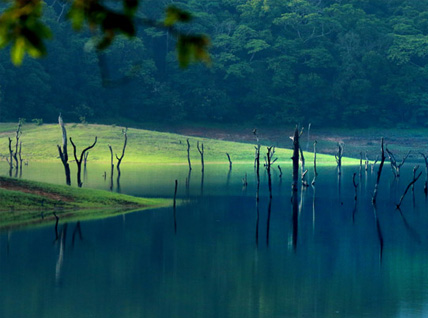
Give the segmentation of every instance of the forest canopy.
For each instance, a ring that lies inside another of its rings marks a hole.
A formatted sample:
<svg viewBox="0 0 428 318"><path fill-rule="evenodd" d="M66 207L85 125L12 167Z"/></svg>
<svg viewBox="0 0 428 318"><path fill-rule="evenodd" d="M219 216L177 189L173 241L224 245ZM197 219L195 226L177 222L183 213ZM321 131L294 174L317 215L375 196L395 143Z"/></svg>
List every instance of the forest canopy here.
<svg viewBox="0 0 428 318"><path fill-rule="evenodd" d="M56 120L59 112L71 120L116 122L120 119L124 121L204 121L265 123L275 125L294 123L341 126L428 126L428 0L415 1L409 0L202 0L174 1L174 6L183 12L191 12L194 20L178 29L185 34L207 34L211 41L210 55L212 67L196 64L184 70L180 69L176 56L176 38L169 30L146 25L136 28L132 38L118 32L111 44L99 55L96 48L101 42L94 40L87 28L75 33L66 14L70 9L69 2L50 0L43 5L42 21L51 31L52 39L45 41L47 57L42 59L24 59L21 67L13 67L8 50L0 50L0 120L43 118L45 122ZM171 1L148 0L141 3L137 13L151 21L166 21L165 9ZM105 85L105 77L114 85Z"/></svg>

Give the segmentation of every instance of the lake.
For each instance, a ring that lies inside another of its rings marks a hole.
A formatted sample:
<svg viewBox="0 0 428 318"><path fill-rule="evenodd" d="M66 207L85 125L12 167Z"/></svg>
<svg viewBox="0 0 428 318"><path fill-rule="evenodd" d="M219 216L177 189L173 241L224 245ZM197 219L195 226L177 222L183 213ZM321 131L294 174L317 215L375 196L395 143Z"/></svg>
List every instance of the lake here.
<svg viewBox="0 0 428 318"><path fill-rule="evenodd" d="M409 191L400 211L394 208L411 178L411 165L404 166L400 180L394 180L388 163L384 167L376 210L370 203L377 172L363 172L359 182L358 200L355 206L352 176L359 167L344 167L339 179L334 167L320 167L315 189L310 187L299 192L298 212L294 215L291 200L291 167L283 168L284 175L280 179L278 170L274 170L272 177L272 198L270 202L266 173L261 173L260 202L256 203L256 183L252 165L235 165L229 174L227 165L206 165L203 179L198 166L194 167L189 180L187 166L131 166L123 162L119 188L115 177L111 186L109 176L104 180L103 174L109 166L88 164L83 186L116 191L137 196L172 197L174 193L174 179L178 180L178 197L181 201L174 212L173 207L126 214L101 220L69 223L60 219L58 239L52 226L11 230L0 233L0 317L56 317L208 317L428 317L428 203L423 192L424 173L416 185L414 195ZM32 163L24 168L23 178L62 184L66 182L61 164ZM0 173L7 175L7 166L2 162ZM242 181L247 173L248 186L244 187ZM309 170L309 181L314 174ZM72 182L76 180L73 169Z"/></svg>

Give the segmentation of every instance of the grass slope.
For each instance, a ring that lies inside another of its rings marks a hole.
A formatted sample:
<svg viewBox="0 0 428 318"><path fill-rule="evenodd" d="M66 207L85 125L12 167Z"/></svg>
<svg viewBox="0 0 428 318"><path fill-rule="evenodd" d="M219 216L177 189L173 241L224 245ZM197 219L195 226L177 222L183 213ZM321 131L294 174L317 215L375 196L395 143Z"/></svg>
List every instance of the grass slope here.
<svg viewBox="0 0 428 318"><path fill-rule="evenodd" d="M42 213L47 215L44 221L52 221L56 218L52 215L53 210L61 218L94 219L109 216L126 211L139 210L146 208L164 207L172 204L172 201L168 199L151 199L141 198L98 190L77 188L23 180L19 180L5 177L0 177L0 229L7 227L33 223L39 223L43 221L41 217Z"/></svg>
<svg viewBox="0 0 428 318"><path fill-rule="evenodd" d="M230 154L233 163L252 163L254 159L254 145L246 143L232 142L213 139L189 137L182 135L137 129L128 129L128 145L123 162L151 164L180 164L187 165L187 146L186 141L188 137L191 145L190 153L192 164L200 164L200 156L196 146L197 141L204 143L206 163L227 163L226 152ZM112 145L114 153L120 155L122 151L123 141L122 127L92 124L88 125L76 124L66 124L68 137L72 137L78 148L78 157L83 149L93 143L95 136L98 136L98 143L90 152L88 161L105 163L110 161L110 154L108 145ZM54 124L47 124L40 126L32 124L25 124L22 129L22 157L26 160L35 161L58 161L58 151L56 146L62 142L61 128ZM0 123L0 155L8 156L8 137L14 139L14 130L16 126L9 123ZM291 164L290 158L292 154L290 149L277 148L275 154L281 164ZM334 156L317 154L317 163L321 165L336 165ZM347 158L343 158L343 164L357 164L358 160ZM313 153L305 153L305 157L308 162L313 160ZM72 147L69 142L69 158L73 161ZM262 149L262 160L266 150L265 145ZM284 136L285 141L290 138L288 136Z"/></svg>

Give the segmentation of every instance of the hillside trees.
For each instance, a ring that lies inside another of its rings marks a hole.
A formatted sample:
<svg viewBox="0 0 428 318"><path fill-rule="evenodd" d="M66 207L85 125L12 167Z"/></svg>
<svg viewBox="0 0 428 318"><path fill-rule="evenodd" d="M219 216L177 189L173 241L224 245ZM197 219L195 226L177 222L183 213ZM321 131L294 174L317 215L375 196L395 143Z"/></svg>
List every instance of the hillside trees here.
<svg viewBox="0 0 428 318"><path fill-rule="evenodd" d="M90 39L87 32L74 33L59 6L51 1L44 9L44 23L50 27L54 38L46 43L47 58L39 60L25 59L20 69L13 68L8 60L8 52L1 51L0 85L2 94L0 113L3 120L21 117L44 117L45 121L54 121L59 111L75 122L81 117L109 122L138 119L175 122L179 120L259 122L274 124L311 122L316 125L389 125L393 124L428 126L428 0L417 1L295 0L176 0L174 5L193 14L192 24L185 24L179 29L187 34L208 34L211 41L211 68L198 64L184 70L180 69L176 59L176 41L169 30L150 27L139 29L133 40L117 35L111 45L100 55L94 49L98 42ZM171 1L146 0L140 9L148 19L159 22L165 19L164 9Z"/></svg>

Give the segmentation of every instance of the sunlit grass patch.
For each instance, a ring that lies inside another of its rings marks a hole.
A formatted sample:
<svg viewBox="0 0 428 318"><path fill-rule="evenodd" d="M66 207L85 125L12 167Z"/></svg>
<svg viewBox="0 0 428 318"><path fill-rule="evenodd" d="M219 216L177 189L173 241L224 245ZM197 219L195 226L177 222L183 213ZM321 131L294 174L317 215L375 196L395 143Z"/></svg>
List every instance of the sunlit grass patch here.
<svg viewBox="0 0 428 318"><path fill-rule="evenodd" d="M200 156L196 146L197 141L204 144L206 164L215 163L228 163L226 153L230 154L233 163L252 163L254 159L255 144L225 141L205 138L190 137L182 135L130 128L128 132L128 144L123 163L164 164L178 164L187 165L187 138L191 144L190 157L193 165L200 165ZM66 124L68 137L72 137L78 148L78 155L86 147L93 143L95 136L99 137L97 144L89 153L88 162L106 163L110 161L110 153L108 145L112 146L114 153L120 155L122 151L124 137L122 131L124 127L99 125ZM22 156L24 160L35 161L54 161L59 160L57 147L62 141L60 125L50 124L39 126L32 124L25 124L22 130ZM2 123L0 127L0 153L4 156L8 155L8 144L7 137L14 138L15 125ZM291 164L292 149L276 148L275 156L279 164ZM317 163L321 165L336 165L335 156L317 154ZM357 164L359 160L343 158L343 164ZM305 157L308 163L313 161L313 152L305 152ZM267 151L265 144L261 146L261 162ZM74 160L72 153L72 147L69 142L69 161Z"/></svg>

